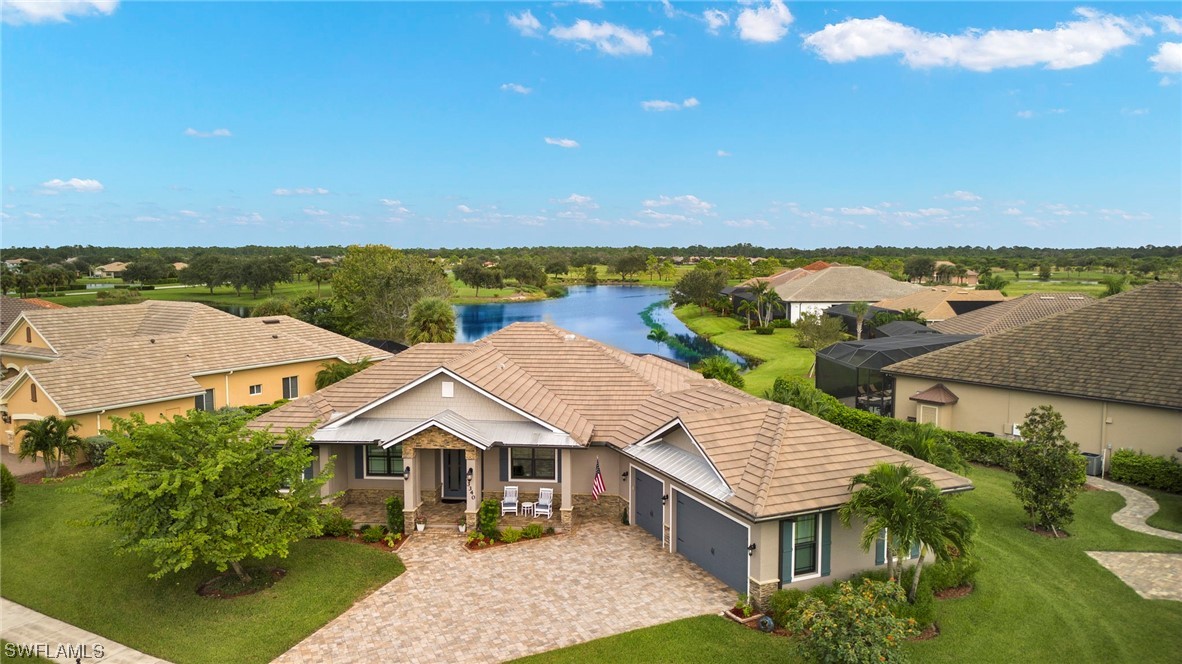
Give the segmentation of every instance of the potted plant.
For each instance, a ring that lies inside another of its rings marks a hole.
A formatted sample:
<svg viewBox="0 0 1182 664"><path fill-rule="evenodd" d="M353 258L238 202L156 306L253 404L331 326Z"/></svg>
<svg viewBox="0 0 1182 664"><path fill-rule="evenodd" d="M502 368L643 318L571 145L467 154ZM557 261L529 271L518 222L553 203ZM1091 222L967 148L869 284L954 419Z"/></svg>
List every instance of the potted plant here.
<svg viewBox="0 0 1182 664"><path fill-rule="evenodd" d="M427 523L426 517L422 515L418 515L415 519L415 525L416 531L420 532L424 531Z"/></svg>
<svg viewBox="0 0 1182 664"><path fill-rule="evenodd" d="M464 517L460 517L457 521L457 527L459 533L466 533L466 521Z"/></svg>

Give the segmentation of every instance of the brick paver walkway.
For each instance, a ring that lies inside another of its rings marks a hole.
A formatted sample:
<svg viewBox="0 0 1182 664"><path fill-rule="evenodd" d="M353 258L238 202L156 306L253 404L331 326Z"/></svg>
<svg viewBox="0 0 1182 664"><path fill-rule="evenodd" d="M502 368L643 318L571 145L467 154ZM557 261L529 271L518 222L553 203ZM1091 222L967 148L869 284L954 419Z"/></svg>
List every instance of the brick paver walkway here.
<svg viewBox="0 0 1182 664"><path fill-rule="evenodd" d="M1182 554L1135 552L1087 552L1090 556L1114 574L1144 598L1182 601ZM1098 488L1119 493L1125 500L1126 505L1112 516L1114 522L1127 529L1164 538L1182 541L1182 534L1155 528L1146 524L1145 520L1159 509L1158 504L1149 496L1133 488L1096 477L1087 477L1088 483Z"/></svg>
<svg viewBox="0 0 1182 664"><path fill-rule="evenodd" d="M4 598L0 598L0 636L11 643L26 646L45 645L40 653L51 661L72 662L99 662L117 664L168 664L165 660L158 659L82 629L40 613ZM73 647L76 655L85 655L80 659L73 657L56 657L61 646ZM101 657L96 646L101 646Z"/></svg>
<svg viewBox="0 0 1182 664"><path fill-rule="evenodd" d="M683 558L661 551L656 540L638 528L593 521L581 524L570 534L472 552L463 551L458 534L431 531L413 536L400 551L408 571L358 603L275 661L286 663L331 663L396 661L417 664L432 662L499 662L686 617L719 612L734 602L735 593Z"/></svg>

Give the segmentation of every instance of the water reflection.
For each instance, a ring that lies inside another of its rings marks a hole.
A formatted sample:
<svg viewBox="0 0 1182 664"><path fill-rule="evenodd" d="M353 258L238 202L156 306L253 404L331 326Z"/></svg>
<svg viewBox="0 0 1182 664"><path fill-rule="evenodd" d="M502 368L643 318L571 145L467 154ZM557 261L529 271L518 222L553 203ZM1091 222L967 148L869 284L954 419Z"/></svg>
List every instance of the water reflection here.
<svg viewBox="0 0 1182 664"><path fill-rule="evenodd" d="M567 297L558 299L504 304L465 305L456 307L458 324L457 341L469 342L482 338L514 322L545 321L579 334L633 353L650 353L693 364L704 356L722 354L743 365L742 358L721 349L691 331L666 308L659 308L653 312L653 318L665 327L670 336L691 350L688 354L675 344L658 343L647 338L649 329L640 318L640 312L653 303L668 298L668 290L661 288L637 286L571 286Z"/></svg>

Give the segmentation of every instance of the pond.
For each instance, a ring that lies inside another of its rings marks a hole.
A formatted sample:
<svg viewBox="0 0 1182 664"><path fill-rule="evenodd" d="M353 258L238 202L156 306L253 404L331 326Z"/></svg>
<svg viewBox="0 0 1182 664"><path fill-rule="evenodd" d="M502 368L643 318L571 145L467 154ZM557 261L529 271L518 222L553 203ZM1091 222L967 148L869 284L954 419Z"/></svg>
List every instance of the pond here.
<svg viewBox="0 0 1182 664"><path fill-rule="evenodd" d="M669 290L663 288L640 286L581 286L569 286L569 293L565 298L515 303L497 303L457 306L457 341L468 342L482 338L514 322L543 321L621 349L635 353L648 353L692 364L707 356L722 354L743 366L747 365L741 357L721 349L694 333L673 315L669 306L653 306L667 299ZM652 320L663 327L672 339L669 343L658 343L647 338L650 330L640 315L645 309L650 309Z"/></svg>

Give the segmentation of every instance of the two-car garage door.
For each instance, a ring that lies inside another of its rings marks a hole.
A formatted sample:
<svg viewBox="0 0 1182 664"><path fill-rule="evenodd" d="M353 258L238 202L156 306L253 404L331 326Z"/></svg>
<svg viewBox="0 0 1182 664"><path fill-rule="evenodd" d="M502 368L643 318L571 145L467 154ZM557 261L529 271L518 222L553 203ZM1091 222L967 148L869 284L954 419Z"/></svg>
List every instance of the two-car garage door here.
<svg viewBox="0 0 1182 664"><path fill-rule="evenodd" d="M676 538L676 551L740 592L747 592L748 531L746 527L691 497L674 490L675 500L674 515ZM663 541L664 527L664 508L662 498L665 493L665 485L660 479L634 468L634 487L633 494L636 525Z"/></svg>

